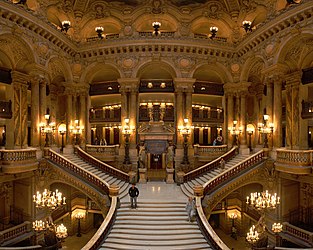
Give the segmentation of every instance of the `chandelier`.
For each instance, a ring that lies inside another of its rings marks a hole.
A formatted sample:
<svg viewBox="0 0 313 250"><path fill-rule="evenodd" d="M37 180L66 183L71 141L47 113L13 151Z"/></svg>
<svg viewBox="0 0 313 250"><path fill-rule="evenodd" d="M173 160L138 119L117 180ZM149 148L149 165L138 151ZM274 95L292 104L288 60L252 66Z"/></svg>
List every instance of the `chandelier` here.
<svg viewBox="0 0 313 250"><path fill-rule="evenodd" d="M33 222L33 226L32 227L35 231L39 232L40 231L47 230L45 229L49 228L49 223L47 222L45 222L41 220L37 220Z"/></svg>
<svg viewBox="0 0 313 250"><path fill-rule="evenodd" d="M252 226L247 234L246 239L250 244L253 244L259 240L259 234L256 230L254 225L252 225Z"/></svg>
<svg viewBox="0 0 313 250"><path fill-rule="evenodd" d="M280 197L277 196L277 193L271 194L270 194L267 189L265 192L259 193L258 192L252 193L251 192L250 196L251 197L247 196L247 201L245 202L249 205L254 206L257 210L268 208L276 208L277 205L280 204Z"/></svg>
<svg viewBox="0 0 313 250"><path fill-rule="evenodd" d="M63 239L67 237L68 236L67 229L62 223L60 226L59 224L56 228L56 237L60 239Z"/></svg>
<svg viewBox="0 0 313 250"><path fill-rule="evenodd" d="M275 233L280 233L282 230L282 226L283 228L282 224L278 223L274 223L272 226L272 231Z"/></svg>
<svg viewBox="0 0 313 250"><path fill-rule="evenodd" d="M45 189L43 193L39 193L41 192L37 191L36 195L33 195L33 202L35 202L37 208L42 208L46 207L50 209L54 209L59 206L64 205L66 204L65 200L67 199L64 197L62 197L62 193L58 191L58 189L57 188L55 192L51 192L50 190Z"/></svg>

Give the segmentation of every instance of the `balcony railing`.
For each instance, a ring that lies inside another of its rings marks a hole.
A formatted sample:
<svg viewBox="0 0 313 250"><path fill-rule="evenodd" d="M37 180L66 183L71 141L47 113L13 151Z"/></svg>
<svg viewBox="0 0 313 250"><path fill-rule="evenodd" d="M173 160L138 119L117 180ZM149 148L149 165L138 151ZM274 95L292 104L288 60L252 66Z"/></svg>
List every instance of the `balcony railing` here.
<svg viewBox="0 0 313 250"><path fill-rule="evenodd" d="M32 226L30 222L26 221L18 225L5 230L0 232L0 245L4 246L6 244L3 242L7 242L19 236L32 231Z"/></svg>
<svg viewBox="0 0 313 250"><path fill-rule="evenodd" d="M288 223L289 222L284 222L283 225L283 232L288 234L300 240L301 241L307 242L309 246L313 246L313 232L310 232L295 226Z"/></svg>
<svg viewBox="0 0 313 250"><path fill-rule="evenodd" d="M16 173L30 171L34 170L38 167L38 163L36 155L36 149L27 149L7 150L4 149L0 150L0 158L2 170L3 173Z"/></svg>
<svg viewBox="0 0 313 250"><path fill-rule="evenodd" d="M277 149L277 155L275 165L277 170L290 173L303 174L309 174L311 173L311 169L313 165L313 150L295 150L281 149Z"/></svg>
<svg viewBox="0 0 313 250"><path fill-rule="evenodd" d="M102 161L115 161L119 154L119 145L100 146L98 145L86 145L86 152L92 156Z"/></svg>

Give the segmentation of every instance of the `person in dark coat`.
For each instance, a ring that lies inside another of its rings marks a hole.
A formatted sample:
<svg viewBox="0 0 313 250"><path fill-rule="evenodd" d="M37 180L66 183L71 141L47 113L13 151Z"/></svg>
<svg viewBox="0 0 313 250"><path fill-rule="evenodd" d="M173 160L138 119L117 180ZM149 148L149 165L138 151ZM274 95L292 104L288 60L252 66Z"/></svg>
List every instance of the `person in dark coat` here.
<svg viewBox="0 0 313 250"><path fill-rule="evenodd" d="M139 191L137 187L136 188L135 184L132 184L132 185L129 189L128 193L130 197L131 207L132 208L137 208L137 198L139 195Z"/></svg>

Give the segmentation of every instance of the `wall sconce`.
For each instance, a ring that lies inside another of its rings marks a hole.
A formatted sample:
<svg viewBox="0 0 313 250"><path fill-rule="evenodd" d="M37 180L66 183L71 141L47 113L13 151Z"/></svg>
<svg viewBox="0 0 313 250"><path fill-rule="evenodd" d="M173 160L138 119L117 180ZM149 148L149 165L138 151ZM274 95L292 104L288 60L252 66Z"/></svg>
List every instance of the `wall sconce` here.
<svg viewBox="0 0 313 250"><path fill-rule="evenodd" d="M66 20L64 21L62 21L62 25L61 29L62 33L64 30L67 34L68 29L72 26L71 25L70 21Z"/></svg>
<svg viewBox="0 0 313 250"><path fill-rule="evenodd" d="M237 136L241 134L242 130L242 128L241 127L237 128L237 120L234 120L233 123L233 127L229 128L228 129L230 133L233 137L233 146L236 145L238 145L237 140Z"/></svg>
<svg viewBox="0 0 313 250"><path fill-rule="evenodd" d="M213 26L211 27L210 28L211 36L210 37L211 39L215 38L218 31L218 28L214 26Z"/></svg>
<svg viewBox="0 0 313 250"><path fill-rule="evenodd" d="M153 33L156 37L157 36L161 33L159 30L160 26L161 28L161 23L156 21L157 22L153 22L152 25L154 29Z"/></svg>
<svg viewBox="0 0 313 250"><path fill-rule="evenodd" d="M96 27L95 30L98 36L98 38L103 39L104 38L103 35L104 28L100 26L98 27Z"/></svg>
<svg viewBox="0 0 313 250"><path fill-rule="evenodd" d="M189 164L188 155L188 137L190 133L190 127L188 125L189 120L188 118L184 118L184 122L183 126L180 126L178 130L183 136L184 140L184 147L183 145L184 151L183 160L181 164L187 165Z"/></svg>
<svg viewBox="0 0 313 250"><path fill-rule="evenodd" d="M55 129L55 124L54 122L50 123L49 124L50 116L51 115L47 114L45 115L44 115L46 122L47 123L42 123L40 124L40 128L42 135L45 135L45 143L44 147L49 147L49 135L54 133Z"/></svg>
<svg viewBox="0 0 313 250"><path fill-rule="evenodd" d="M252 31L252 25L251 27L252 23L253 22L249 21L246 20L242 22L244 30L247 32L250 31Z"/></svg>
<svg viewBox="0 0 313 250"><path fill-rule="evenodd" d="M267 124L269 119L269 115L265 114L263 116L263 123L259 123L258 126L258 131L262 134L264 134L264 148L268 148L268 135L272 134L274 129L274 124L272 123Z"/></svg>

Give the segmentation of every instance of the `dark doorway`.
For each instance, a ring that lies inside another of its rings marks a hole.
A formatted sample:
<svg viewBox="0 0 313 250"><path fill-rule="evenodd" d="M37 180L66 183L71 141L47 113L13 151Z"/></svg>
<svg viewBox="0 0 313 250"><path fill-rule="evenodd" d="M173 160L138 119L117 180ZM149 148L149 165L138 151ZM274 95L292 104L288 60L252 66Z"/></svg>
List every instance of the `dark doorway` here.
<svg viewBox="0 0 313 250"><path fill-rule="evenodd" d="M208 145L208 129L203 129L203 145Z"/></svg>
<svg viewBox="0 0 313 250"><path fill-rule="evenodd" d="M150 169L162 169L162 155L158 154L151 154L150 165Z"/></svg>

